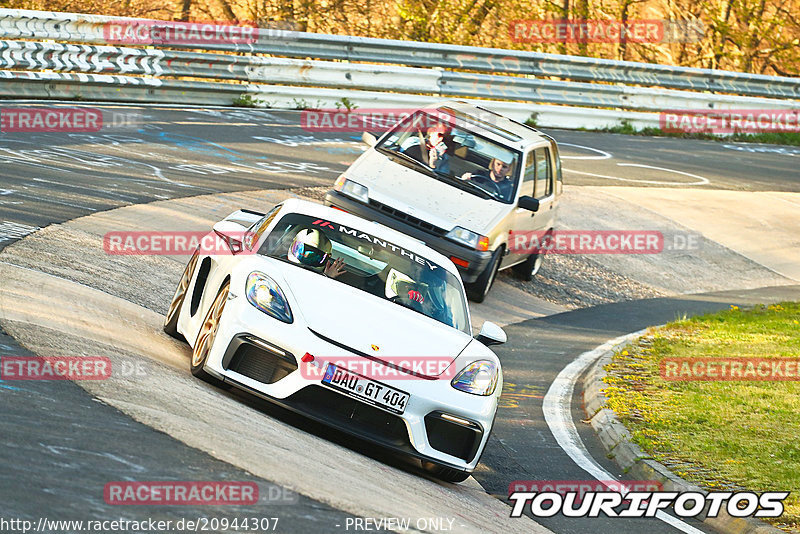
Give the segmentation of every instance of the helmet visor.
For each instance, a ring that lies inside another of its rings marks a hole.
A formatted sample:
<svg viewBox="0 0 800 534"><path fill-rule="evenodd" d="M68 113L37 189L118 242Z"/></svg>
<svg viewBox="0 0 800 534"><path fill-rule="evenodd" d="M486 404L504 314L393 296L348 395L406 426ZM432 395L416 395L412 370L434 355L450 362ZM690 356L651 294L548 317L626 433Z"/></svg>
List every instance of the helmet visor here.
<svg viewBox="0 0 800 534"><path fill-rule="evenodd" d="M289 252L302 264L307 266L318 267L324 265L330 254L324 252L321 250L306 243L294 241Z"/></svg>

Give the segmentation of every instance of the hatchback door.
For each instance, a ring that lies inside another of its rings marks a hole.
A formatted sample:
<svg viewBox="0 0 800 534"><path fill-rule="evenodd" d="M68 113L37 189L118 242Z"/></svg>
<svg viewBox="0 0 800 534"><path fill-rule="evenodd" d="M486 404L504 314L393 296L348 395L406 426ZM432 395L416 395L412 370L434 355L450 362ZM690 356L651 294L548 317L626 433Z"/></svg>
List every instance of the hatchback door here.
<svg viewBox="0 0 800 534"><path fill-rule="evenodd" d="M503 266L513 265L523 260L530 252L525 248L531 241L531 232L543 232L551 228L555 221L555 210L556 196L554 192L554 172L550 148L542 147L528 152L521 183L519 197L528 196L535 198L539 201L539 209L535 212L517 206L514 211L513 226L509 240L509 253L506 257ZM525 235L524 240L514 237L521 234Z"/></svg>

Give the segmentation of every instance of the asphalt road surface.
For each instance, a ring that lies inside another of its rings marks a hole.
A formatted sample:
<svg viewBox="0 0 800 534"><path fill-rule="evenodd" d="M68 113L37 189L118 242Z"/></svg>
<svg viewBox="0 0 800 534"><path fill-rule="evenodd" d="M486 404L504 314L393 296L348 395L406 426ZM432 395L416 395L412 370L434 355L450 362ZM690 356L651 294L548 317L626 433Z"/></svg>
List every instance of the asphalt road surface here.
<svg viewBox="0 0 800 534"><path fill-rule="evenodd" d="M125 114L134 124L93 133L0 133L0 249L43 226L126 205L217 192L329 185L363 150L359 134L307 132L300 127L299 113L289 111L96 105L80 103L103 110L104 115ZM152 429L99 402L72 383L0 383L4 409L0 455L6 468L0 478L0 496L5 516L69 518L71 511L81 510L83 517L109 518L97 489L99 482L114 479L252 480L251 476ZM542 420L541 397L556 374L579 354L618 335L668 321L683 312L691 314L771 296L774 290L758 293L735 292L700 298L659 299L610 305L537 319L507 327L510 343L497 349L504 366L508 394L476 479L491 493L503 496L512 480L581 480L588 476L565 455ZM566 131L550 131L561 144L566 183L578 185L685 186L752 191L799 191L796 148ZM283 532L338 531L348 515L303 497L298 505L280 507ZM555 532L657 532L675 530L656 520L587 520L558 517L537 520ZM225 516L225 511L206 508L198 510L183 507L179 512L167 509L119 511L121 517ZM619 471L605 456L589 426L581 424L580 399L576 397L574 417L588 450L611 474ZM0 336L2 355L25 353L13 340ZM798 299L798 288L781 288L781 293ZM3 107L32 105L5 101ZM251 516L263 510L242 510Z"/></svg>

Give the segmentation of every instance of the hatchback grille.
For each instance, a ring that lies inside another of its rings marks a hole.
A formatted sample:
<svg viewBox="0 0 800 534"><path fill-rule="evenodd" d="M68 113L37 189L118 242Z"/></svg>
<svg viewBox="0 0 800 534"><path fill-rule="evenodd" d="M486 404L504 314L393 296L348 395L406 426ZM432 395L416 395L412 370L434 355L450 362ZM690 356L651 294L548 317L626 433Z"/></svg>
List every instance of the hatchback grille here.
<svg viewBox="0 0 800 534"><path fill-rule="evenodd" d="M446 230L415 217L414 217L392 207L374 200L370 199L370 205L384 213L396 219L425 230L427 232L439 235L446 235Z"/></svg>

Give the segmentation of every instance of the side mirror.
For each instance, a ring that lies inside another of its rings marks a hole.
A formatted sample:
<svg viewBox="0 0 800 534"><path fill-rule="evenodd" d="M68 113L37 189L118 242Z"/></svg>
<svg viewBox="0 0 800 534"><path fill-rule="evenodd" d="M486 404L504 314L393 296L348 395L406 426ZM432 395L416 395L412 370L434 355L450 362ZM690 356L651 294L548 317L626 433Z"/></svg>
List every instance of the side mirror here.
<svg viewBox="0 0 800 534"><path fill-rule="evenodd" d="M488 346L491 345L503 344L507 341L507 337L503 329L494 323L487 321L482 326L480 333L474 338L478 341Z"/></svg>
<svg viewBox="0 0 800 534"><path fill-rule="evenodd" d="M372 134L368 132L363 132L362 135L362 141L368 145L368 146L373 147L377 144L377 138Z"/></svg>
<svg viewBox="0 0 800 534"><path fill-rule="evenodd" d="M242 251L242 241L244 234L244 230L242 226L235 222L227 220L223 220L213 224L213 230L228 246L232 254L236 254Z"/></svg>
<svg viewBox="0 0 800 534"><path fill-rule="evenodd" d="M539 207L539 203L538 199L536 199L530 196L522 196L519 198L518 207L534 212L538 211Z"/></svg>

